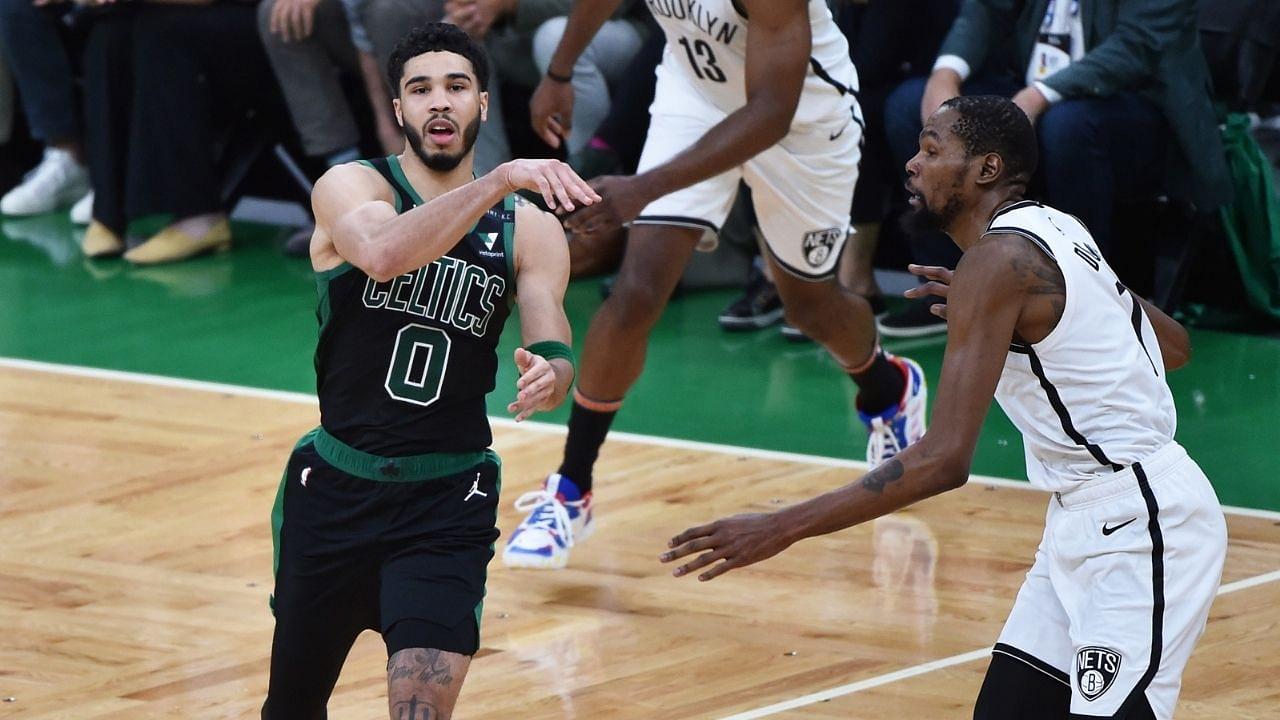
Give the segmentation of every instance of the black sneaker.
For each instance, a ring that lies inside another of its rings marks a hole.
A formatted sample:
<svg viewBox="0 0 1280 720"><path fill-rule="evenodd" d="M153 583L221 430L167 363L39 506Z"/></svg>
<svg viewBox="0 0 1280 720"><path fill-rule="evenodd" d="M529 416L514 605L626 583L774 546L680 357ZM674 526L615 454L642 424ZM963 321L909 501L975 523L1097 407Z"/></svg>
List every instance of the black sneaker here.
<svg viewBox="0 0 1280 720"><path fill-rule="evenodd" d="M927 298L913 301L903 310L889 315L876 323L881 335L887 337L908 338L919 337L946 332L947 326L946 321L932 314L929 309L931 305L940 302L940 298Z"/></svg>
<svg viewBox="0 0 1280 720"><path fill-rule="evenodd" d="M722 329L729 331L741 331L762 329L770 326L781 320L784 314L782 302L775 285L766 278L758 265L753 263L743 295L733 301L717 318Z"/></svg>

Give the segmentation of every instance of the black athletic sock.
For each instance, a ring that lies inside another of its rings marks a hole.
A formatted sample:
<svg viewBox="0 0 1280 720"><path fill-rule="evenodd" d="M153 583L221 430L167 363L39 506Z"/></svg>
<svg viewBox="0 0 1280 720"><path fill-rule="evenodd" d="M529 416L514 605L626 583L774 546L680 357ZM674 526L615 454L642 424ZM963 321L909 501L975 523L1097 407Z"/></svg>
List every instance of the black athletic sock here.
<svg viewBox="0 0 1280 720"><path fill-rule="evenodd" d="M570 479L584 495L592 490L592 472L594 464L616 414L618 410L604 411L588 409L578 402L575 397L568 425L568 432L563 459L558 473Z"/></svg>
<svg viewBox="0 0 1280 720"><path fill-rule="evenodd" d="M906 379L899 365L889 360L883 351L877 349L875 358L862 371L849 374L859 388L858 407L865 414L876 415L901 402L906 385Z"/></svg>

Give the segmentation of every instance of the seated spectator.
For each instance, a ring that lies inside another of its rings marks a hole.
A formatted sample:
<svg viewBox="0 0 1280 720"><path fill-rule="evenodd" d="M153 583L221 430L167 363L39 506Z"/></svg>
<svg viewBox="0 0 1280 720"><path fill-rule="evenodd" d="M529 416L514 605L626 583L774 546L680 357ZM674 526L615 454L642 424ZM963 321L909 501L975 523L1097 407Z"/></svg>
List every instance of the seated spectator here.
<svg viewBox="0 0 1280 720"><path fill-rule="evenodd" d="M32 136L45 145L44 157L23 182L0 198L0 213L12 216L40 214L74 204L72 218L78 222L86 222L93 199L84 158L83 137L72 61L60 32L61 16L73 8L69 3L55 7L47 0L0 0L0 48L17 84Z"/></svg>
<svg viewBox="0 0 1280 720"><path fill-rule="evenodd" d="M203 252L229 249L232 239L218 165L220 147L230 127L245 124L248 113L256 111L253 132L283 114L277 86L258 35L254 3L174 0L172 5L156 2L114 6L93 21L85 54L85 91L88 149L95 196L92 222L84 244L96 254L124 251L128 223L146 216L166 215L173 221L152 237L125 252L125 259L136 264L154 264L184 259Z"/></svg>
<svg viewBox="0 0 1280 720"><path fill-rule="evenodd" d="M1230 186L1209 91L1209 74L1199 46L1194 0L1052 0L1016 4L994 0L965 0L929 77L908 81L893 91L886 104L886 130L899 169L915 154L922 121L946 100L963 93L1011 96L1037 125L1041 161L1035 184L1045 202L1075 215L1087 225L1105 254L1110 249L1112 214L1116 201L1165 194L1191 202L1202 211L1212 210L1227 201ZM882 323L883 335L915 335L945 330L945 323L928 313L929 299ZM919 264L953 266L958 255L942 240L915 257Z"/></svg>
<svg viewBox="0 0 1280 720"><path fill-rule="evenodd" d="M542 138L551 147L560 148L563 135L567 135L567 151L571 158L581 153L609 114L612 106L611 88L623 83L630 62L637 55L650 29L651 15L639 0L625 0L612 19L604 24L568 74L561 76L550 70L554 53L564 32L568 18L564 16L555 17L541 24L533 36L533 56L539 72L552 83L542 85L543 92L555 92L557 84L572 83L574 94L573 116L560 135L551 132ZM647 118L647 105L641 110ZM653 85L652 70L648 82ZM533 103L540 100L536 94Z"/></svg>
<svg viewBox="0 0 1280 720"><path fill-rule="evenodd" d="M283 93L293 124L301 139L304 152L330 166L353 161L362 157L359 147L360 136L352 107L345 95L341 75L359 77L374 113L379 140L388 155L403 150L403 137L392 113L390 98L373 52L373 47L359 14L359 0L263 0L258 7L258 30ZM296 231L286 243L286 253L297 256L307 255L314 226L309 225Z"/></svg>

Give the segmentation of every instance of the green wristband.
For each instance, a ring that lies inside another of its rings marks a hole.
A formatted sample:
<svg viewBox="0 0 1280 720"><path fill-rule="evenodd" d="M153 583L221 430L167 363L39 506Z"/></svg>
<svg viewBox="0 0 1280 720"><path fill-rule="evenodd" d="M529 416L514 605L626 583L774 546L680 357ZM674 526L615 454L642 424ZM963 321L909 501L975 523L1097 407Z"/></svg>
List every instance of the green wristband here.
<svg viewBox="0 0 1280 720"><path fill-rule="evenodd" d="M525 349L529 352L540 356L549 361L557 358L567 360L576 373L576 363L572 349L564 343L557 341L541 341L528 345Z"/></svg>

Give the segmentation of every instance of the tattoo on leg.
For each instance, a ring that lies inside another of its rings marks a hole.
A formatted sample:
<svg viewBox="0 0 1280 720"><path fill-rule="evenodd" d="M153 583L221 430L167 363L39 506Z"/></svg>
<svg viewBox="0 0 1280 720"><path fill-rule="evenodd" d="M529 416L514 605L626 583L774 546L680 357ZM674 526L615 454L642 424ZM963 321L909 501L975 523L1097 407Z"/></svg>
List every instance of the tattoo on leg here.
<svg viewBox="0 0 1280 720"><path fill-rule="evenodd" d="M874 469L866 474L861 481L863 487L878 494L882 492L887 485L900 479L904 473L904 469L901 463L896 457Z"/></svg>
<svg viewBox="0 0 1280 720"><path fill-rule="evenodd" d="M437 649L426 649L424 650L403 650L395 654L388 662L388 679L393 682L400 679L413 678L422 683L435 683L444 686L451 686L453 679L448 663L441 658L441 651Z"/></svg>
<svg viewBox="0 0 1280 720"><path fill-rule="evenodd" d="M434 705L413 695L409 700L396 703L391 709L392 720L441 720L441 716Z"/></svg>

